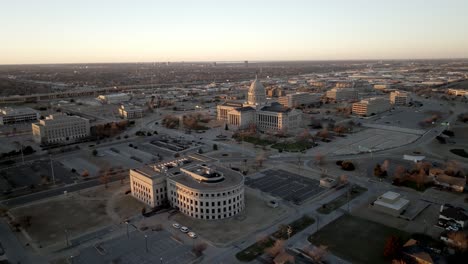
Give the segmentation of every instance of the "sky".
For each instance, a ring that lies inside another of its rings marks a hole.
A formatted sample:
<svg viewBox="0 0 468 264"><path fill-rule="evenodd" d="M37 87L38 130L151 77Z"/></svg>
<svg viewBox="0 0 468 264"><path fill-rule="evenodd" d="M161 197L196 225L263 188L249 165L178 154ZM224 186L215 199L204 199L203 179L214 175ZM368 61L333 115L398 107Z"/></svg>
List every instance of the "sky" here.
<svg viewBox="0 0 468 264"><path fill-rule="evenodd" d="M312 60L396 59L468 58L468 0L264 0L211 0L79 0L0 0L0 64L72 63L117 62L205 61Z"/></svg>

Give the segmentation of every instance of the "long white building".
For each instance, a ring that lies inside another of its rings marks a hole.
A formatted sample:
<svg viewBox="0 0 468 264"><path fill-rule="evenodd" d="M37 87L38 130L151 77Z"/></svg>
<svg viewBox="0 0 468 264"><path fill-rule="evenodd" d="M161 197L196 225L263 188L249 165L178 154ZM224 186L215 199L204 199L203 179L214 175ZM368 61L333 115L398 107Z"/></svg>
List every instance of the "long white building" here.
<svg viewBox="0 0 468 264"><path fill-rule="evenodd" d="M410 97L408 93L406 92L394 91L392 92L391 92L389 97L390 101L391 104L396 105L407 105L410 101Z"/></svg>
<svg viewBox="0 0 468 264"><path fill-rule="evenodd" d="M369 116L377 114L388 110L391 108L389 99L379 97L375 97L373 98L368 98L352 104L352 113L357 115L364 116Z"/></svg>
<svg viewBox="0 0 468 264"><path fill-rule="evenodd" d="M166 204L178 209L182 213L186 215L197 219L212 220L222 219L231 217L243 211L245 207L244 196L244 176L239 173L219 165L213 162L202 161L192 156L190 157L185 157L152 165L139 169L132 169L130 172L130 181L132 194L135 198L148 205L154 207Z"/></svg>
<svg viewBox="0 0 468 264"><path fill-rule="evenodd" d="M352 88L332 88L332 89L326 92L326 97L335 101L348 101L357 100L358 98L358 92L356 89Z"/></svg>
<svg viewBox="0 0 468 264"><path fill-rule="evenodd" d="M98 98L103 104L119 104L124 102L128 102L131 98L132 97L128 94L124 93L117 93L115 94L99 95Z"/></svg>
<svg viewBox="0 0 468 264"><path fill-rule="evenodd" d="M32 122L37 121L39 118L39 112L31 108L26 107L14 108L10 107L0 108L0 125L14 124L17 123Z"/></svg>
<svg viewBox="0 0 468 264"><path fill-rule="evenodd" d="M297 93L287 94L287 95L279 97L278 102L285 107L294 108L292 107L297 107L303 105L308 105L320 102L322 94L311 93L303 92L299 92Z"/></svg>
<svg viewBox="0 0 468 264"><path fill-rule="evenodd" d="M90 129L89 120L78 116L70 116L63 114L55 114L49 116L42 120L37 123L32 124L33 137L36 142L42 144L56 144L73 142L90 136Z"/></svg>

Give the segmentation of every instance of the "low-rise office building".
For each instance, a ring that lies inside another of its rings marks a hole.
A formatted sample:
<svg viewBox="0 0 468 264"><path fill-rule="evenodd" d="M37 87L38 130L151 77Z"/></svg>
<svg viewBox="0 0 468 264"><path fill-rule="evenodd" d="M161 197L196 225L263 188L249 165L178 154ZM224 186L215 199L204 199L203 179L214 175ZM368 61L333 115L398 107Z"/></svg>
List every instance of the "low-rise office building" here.
<svg viewBox="0 0 468 264"><path fill-rule="evenodd" d="M245 207L244 196L244 176L237 172L224 167L212 161L205 161L189 156L148 166L141 169L135 169L130 171L130 177L132 196L146 204L153 207L166 203L186 215L197 219L212 220L222 219L231 217L243 211Z"/></svg>
<svg viewBox="0 0 468 264"><path fill-rule="evenodd" d="M55 114L49 116L42 120L37 123L32 124L33 137L36 142L42 144L51 144L70 143L90 136L90 129L89 120L78 116L70 116L63 114Z"/></svg>
<svg viewBox="0 0 468 264"><path fill-rule="evenodd" d="M378 211L395 216L399 216L409 205L409 200L402 198L400 194L393 192L389 191L378 197L376 201L373 202L373 208Z"/></svg>
<svg viewBox="0 0 468 264"><path fill-rule="evenodd" d="M115 94L99 95L98 98L103 104L120 104L124 102L128 102L131 98L132 97L128 94L124 93L117 93Z"/></svg>
<svg viewBox="0 0 468 264"><path fill-rule="evenodd" d="M390 103L388 99L377 97L373 97L375 98L370 98L359 101L361 102L353 103L352 106L352 113L357 115L364 116L369 116L377 114L388 110L391 108Z"/></svg>
<svg viewBox="0 0 468 264"><path fill-rule="evenodd" d="M350 101L357 100L358 98L358 92L356 89L352 88L332 88L332 89L326 92L326 97L335 101Z"/></svg>
<svg viewBox="0 0 468 264"><path fill-rule="evenodd" d="M391 92L389 97L391 105L399 105L403 106L409 104L410 100L410 97L408 93L404 92L396 91L392 91L394 92Z"/></svg>
<svg viewBox="0 0 468 264"><path fill-rule="evenodd" d="M144 116L144 112L142 108L137 106L123 105L121 105L119 109L119 114L122 118L127 119L136 119L141 118Z"/></svg>
<svg viewBox="0 0 468 264"><path fill-rule="evenodd" d="M14 108L10 107L7 107L0 109L0 125L14 124L18 123L33 122L38 120L39 118L39 113L35 110L31 108L25 107Z"/></svg>
<svg viewBox="0 0 468 264"><path fill-rule="evenodd" d="M288 94L284 96L279 97L278 102L285 107L293 108L294 107L305 106L318 103L321 101L321 94L308 93L304 92L297 92L299 93Z"/></svg>
<svg viewBox="0 0 468 264"><path fill-rule="evenodd" d="M451 95L460 96L468 96L468 90L458 89L448 89L447 93Z"/></svg>

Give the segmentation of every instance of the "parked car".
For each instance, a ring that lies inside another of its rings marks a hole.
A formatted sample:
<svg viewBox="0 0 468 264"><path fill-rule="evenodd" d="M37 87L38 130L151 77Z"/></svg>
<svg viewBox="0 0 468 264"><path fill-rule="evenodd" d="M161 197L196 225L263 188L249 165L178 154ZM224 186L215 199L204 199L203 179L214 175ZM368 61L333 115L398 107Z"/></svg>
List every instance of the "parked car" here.
<svg viewBox="0 0 468 264"><path fill-rule="evenodd" d="M179 229L181 227L180 224L176 223L173 223L172 226L177 229Z"/></svg>
<svg viewBox="0 0 468 264"><path fill-rule="evenodd" d="M180 229L180 231L184 233L188 233L189 232L189 228L188 228L184 226L183 225Z"/></svg>
<svg viewBox="0 0 468 264"><path fill-rule="evenodd" d="M189 237L193 238L197 238L197 237L196 233L192 232L189 232L187 233Z"/></svg>

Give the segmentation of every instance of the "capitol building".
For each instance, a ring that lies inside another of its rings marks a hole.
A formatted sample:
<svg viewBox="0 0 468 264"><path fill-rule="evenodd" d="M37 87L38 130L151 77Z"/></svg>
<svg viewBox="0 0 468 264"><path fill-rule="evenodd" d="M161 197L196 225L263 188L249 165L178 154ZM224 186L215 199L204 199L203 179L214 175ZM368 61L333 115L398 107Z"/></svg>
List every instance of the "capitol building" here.
<svg viewBox="0 0 468 264"><path fill-rule="evenodd" d="M243 211L245 207L244 196L244 176L237 172L219 165L211 159L202 155L196 154L192 154L188 156L147 166L137 169L130 170L130 183L132 196L151 207L156 207L164 205L168 205L179 210L183 214L197 219L212 220L223 219L231 217Z"/></svg>
<svg viewBox="0 0 468 264"><path fill-rule="evenodd" d="M251 85L248 91L247 103L226 102L217 106L217 119L225 122L230 126L240 129L248 128L250 125L254 124L259 131L266 132L291 131L299 128L301 122L302 112L295 109L289 108L275 102L271 103L267 103L266 91L261 82L256 78Z"/></svg>

